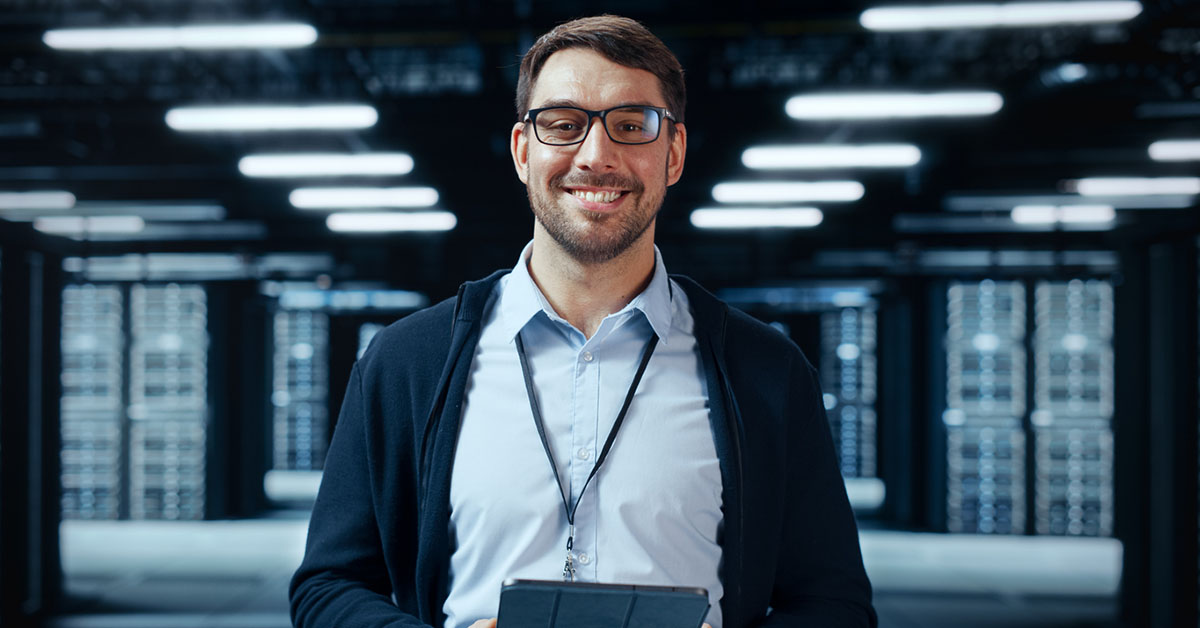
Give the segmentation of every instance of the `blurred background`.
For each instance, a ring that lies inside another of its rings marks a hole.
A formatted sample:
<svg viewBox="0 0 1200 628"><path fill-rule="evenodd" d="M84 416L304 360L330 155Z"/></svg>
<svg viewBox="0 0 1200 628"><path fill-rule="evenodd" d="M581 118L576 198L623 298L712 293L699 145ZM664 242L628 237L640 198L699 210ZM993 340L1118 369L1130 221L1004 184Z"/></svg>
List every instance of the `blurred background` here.
<svg viewBox="0 0 1200 628"><path fill-rule="evenodd" d="M288 625L286 583L302 554L306 522L351 365L381 326L454 294L459 283L514 264L533 222L508 152L518 61L536 37L561 21L604 11L640 18L676 52L687 71L689 149L684 179L670 191L658 220L658 243L669 271L686 274L792 337L821 370L826 405L884 628L935 627L1198 626L1198 549L1198 200L1200 186L1200 9L1190 0L1155 0L894 8L860 1L689 3L673 1L291 0L3 0L0 5L0 618L5 626L262 628Z"/></svg>

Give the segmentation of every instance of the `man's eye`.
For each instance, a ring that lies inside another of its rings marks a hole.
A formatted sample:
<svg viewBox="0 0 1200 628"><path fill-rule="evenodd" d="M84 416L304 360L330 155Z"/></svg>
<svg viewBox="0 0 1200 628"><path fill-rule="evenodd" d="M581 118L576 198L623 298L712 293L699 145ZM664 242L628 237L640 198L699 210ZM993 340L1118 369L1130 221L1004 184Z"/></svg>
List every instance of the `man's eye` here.
<svg viewBox="0 0 1200 628"><path fill-rule="evenodd" d="M558 131L573 131L578 129L579 127L576 123L568 121L561 121L559 122L551 123L548 128Z"/></svg>
<svg viewBox="0 0 1200 628"><path fill-rule="evenodd" d="M638 132L642 131L643 127L639 124L633 123L621 123L618 128L621 132Z"/></svg>

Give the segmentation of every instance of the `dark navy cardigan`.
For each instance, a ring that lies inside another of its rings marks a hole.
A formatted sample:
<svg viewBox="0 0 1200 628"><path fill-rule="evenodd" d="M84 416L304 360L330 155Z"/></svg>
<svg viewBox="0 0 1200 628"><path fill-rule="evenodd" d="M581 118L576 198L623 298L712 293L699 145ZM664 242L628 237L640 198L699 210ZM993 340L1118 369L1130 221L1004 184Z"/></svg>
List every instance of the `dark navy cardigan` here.
<svg viewBox="0 0 1200 628"><path fill-rule="evenodd" d="M450 475L466 383L488 297L503 271L461 286L458 297L405 317L380 332L354 367L326 461L324 474L311 519L305 557L289 586L293 624L303 628L334 628L444 625L442 606L448 592ZM673 277L688 294L708 390L711 422L723 480L720 576L725 587L721 604L725 627L770 626L821 627L876 626L870 584L863 568L856 525L838 469L816 373L797 346L766 325L725 304L685 277Z"/></svg>

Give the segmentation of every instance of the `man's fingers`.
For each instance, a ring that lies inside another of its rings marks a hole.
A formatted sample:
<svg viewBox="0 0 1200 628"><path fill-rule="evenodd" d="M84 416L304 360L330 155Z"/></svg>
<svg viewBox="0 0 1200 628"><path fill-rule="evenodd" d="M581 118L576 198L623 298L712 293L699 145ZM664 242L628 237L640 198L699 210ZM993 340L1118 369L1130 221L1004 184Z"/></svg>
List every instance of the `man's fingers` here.
<svg viewBox="0 0 1200 628"><path fill-rule="evenodd" d="M712 628L711 624L705 623L702 626L702 628Z"/></svg>
<svg viewBox="0 0 1200 628"><path fill-rule="evenodd" d="M497 620L495 617L490 619L482 619L477 621L472 624L469 628L496 628Z"/></svg>

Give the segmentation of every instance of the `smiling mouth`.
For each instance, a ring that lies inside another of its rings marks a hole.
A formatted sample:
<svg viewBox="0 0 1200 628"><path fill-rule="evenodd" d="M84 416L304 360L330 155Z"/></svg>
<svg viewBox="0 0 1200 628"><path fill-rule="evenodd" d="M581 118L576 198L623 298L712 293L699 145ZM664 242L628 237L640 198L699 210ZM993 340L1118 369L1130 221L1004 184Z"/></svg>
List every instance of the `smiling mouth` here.
<svg viewBox="0 0 1200 628"><path fill-rule="evenodd" d="M568 192L577 198L588 202L601 203L611 203L622 197L628 191L618 190L591 190L567 189Z"/></svg>

